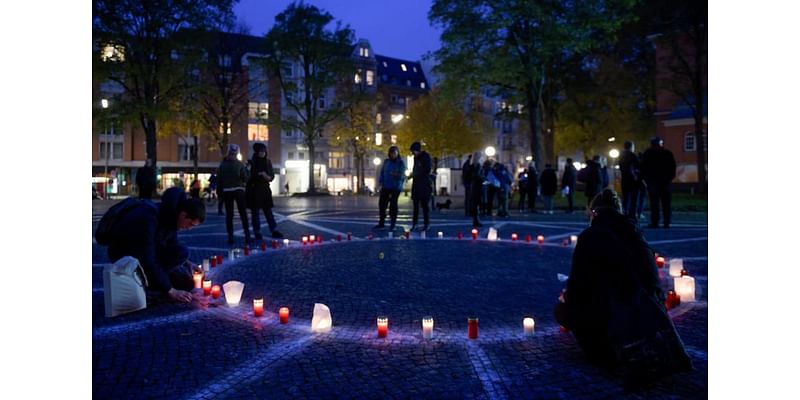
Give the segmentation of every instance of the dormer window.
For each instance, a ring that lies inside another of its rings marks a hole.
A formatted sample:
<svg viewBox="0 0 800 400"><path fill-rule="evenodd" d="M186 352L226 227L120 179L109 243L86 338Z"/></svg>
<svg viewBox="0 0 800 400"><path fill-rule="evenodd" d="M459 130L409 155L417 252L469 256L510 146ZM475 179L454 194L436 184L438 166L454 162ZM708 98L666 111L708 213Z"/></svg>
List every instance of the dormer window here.
<svg viewBox="0 0 800 400"><path fill-rule="evenodd" d="M382 64L384 68L388 68L388 65L386 61L383 61Z"/></svg>
<svg viewBox="0 0 800 400"><path fill-rule="evenodd" d="M417 72L417 68L415 66L412 68L414 70L412 71L416 73Z"/></svg>
<svg viewBox="0 0 800 400"><path fill-rule="evenodd" d="M360 56L365 57L369 57L369 49L365 47L361 47L359 50L359 52Z"/></svg>
<svg viewBox="0 0 800 400"><path fill-rule="evenodd" d="M402 71L406 72L407 70L407 68L405 64L403 63L401 63L401 67Z"/></svg>
<svg viewBox="0 0 800 400"><path fill-rule="evenodd" d="M424 89L426 88L426 86L425 82L421 82L420 85L421 88Z"/></svg>

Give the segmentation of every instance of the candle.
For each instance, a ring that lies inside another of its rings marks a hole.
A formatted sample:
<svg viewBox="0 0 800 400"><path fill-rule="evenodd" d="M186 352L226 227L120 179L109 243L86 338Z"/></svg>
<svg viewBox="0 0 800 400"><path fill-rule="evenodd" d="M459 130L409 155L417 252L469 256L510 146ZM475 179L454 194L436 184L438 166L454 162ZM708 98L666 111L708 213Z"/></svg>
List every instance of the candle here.
<svg viewBox="0 0 800 400"><path fill-rule="evenodd" d="M657 256L659 257L656 257L656 264L658 268L662 268L665 264L665 258L661 256Z"/></svg>
<svg viewBox="0 0 800 400"><path fill-rule="evenodd" d="M687 270L686 269L682 269L680 272L680 276L688 276L689 274Z"/></svg>
<svg viewBox="0 0 800 400"><path fill-rule="evenodd" d="M288 323L289 315L289 309L286 307L281 307L279 310L280 323L282 324L286 324Z"/></svg>
<svg viewBox="0 0 800 400"><path fill-rule="evenodd" d="M517 233L512 233L511 238L512 241L517 241L518 237Z"/></svg>
<svg viewBox="0 0 800 400"><path fill-rule="evenodd" d="M680 296L678 296L676 292L672 290L669 290L666 299L666 307L668 310L677 306L680 304Z"/></svg>
<svg viewBox="0 0 800 400"><path fill-rule="evenodd" d="M540 244L544 243L544 236L540 234L540 235L537 236L537 242Z"/></svg>
<svg viewBox="0 0 800 400"><path fill-rule="evenodd" d="M290 246L290 242L289 239L284 239L284 241L283 242L285 247L289 247Z"/></svg>
<svg viewBox="0 0 800 400"><path fill-rule="evenodd" d="M426 230L425 232L424 230L420 232L420 237L422 238L426 238Z"/></svg>
<svg viewBox="0 0 800 400"><path fill-rule="evenodd" d="M260 248L262 251L266 251L267 249L267 243L263 241L260 244Z"/></svg>
<svg viewBox="0 0 800 400"><path fill-rule="evenodd" d="M457 234L457 239L460 240L461 240L463 236L462 232L459 231Z"/></svg>
<svg viewBox="0 0 800 400"><path fill-rule="evenodd" d="M277 249L278 247L278 241L276 240L272 240L272 247L273 249Z"/></svg>
<svg viewBox="0 0 800 400"><path fill-rule="evenodd" d="M410 237L410 231L406 230L405 232L404 230L404 235L406 239L409 239Z"/></svg>
<svg viewBox="0 0 800 400"><path fill-rule="evenodd" d="M350 241L351 239L351 232L347 232L347 240Z"/></svg>
<svg viewBox="0 0 800 400"><path fill-rule="evenodd" d="M577 244L578 238L578 236L576 235L571 235L570 237L570 241L573 246Z"/></svg>
<svg viewBox="0 0 800 400"><path fill-rule="evenodd" d="M337 241L341 241L342 239L342 238L341 234L337 234Z"/></svg>
<svg viewBox="0 0 800 400"><path fill-rule="evenodd" d="M525 239L527 243L531 243L532 241L532 236L529 234L527 234L525 238Z"/></svg>
<svg viewBox="0 0 800 400"><path fill-rule="evenodd" d="M431 339L432 337L433 329L434 325L434 321L432 317L426 317L422 319L422 330L423 338L426 339Z"/></svg>
<svg viewBox="0 0 800 400"><path fill-rule="evenodd" d="M217 255L217 263L218 265L222 265L223 263L223 256L221 255Z"/></svg>
<svg viewBox="0 0 800 400"><path fill-rule="evenodd" d="M253 299L253 305L254 315L255 317L259 317L263 316L263 298L258 298L260 299Z"/></svg>
<svg viewBox="0 0 800 400"><path fill-rule="evenodd" d="M248 256L250 254L250 250L249 245L245 245L244 248L244 256Z"/></svg>
<svg viewBox="0 0 800 400"><path fill-rule="evenodd" d="M309 241L312 243L314 243L316 240L316 236L314 235L310 235L309 237Z"/></svg>
<svg viewBox="0 0 800 400"><path fill-rule="evenodd" d="M477 339L478 335L478 318L468 318L468 337L471 339Z"/></svg>
<svg viewBox="0 0 800 400"><path fill-rule="evenodd" d="M443 238L443 232L439 231L437 234L438 238L441 239Z"/></svg>
<svg viewBox="0 0 800 400"><path fill-rule="evenodd" d="M489 231L487 235L487 239L493 241L497 240L498 238L498 233L496 229L494 228L489 228Z"/></svg>
<svg viewBox="0 0 800 400"><path fill-rule="evenodd" d="M477 229L473 228L471 231L472 239L475 240L477 239L478 231Z"/></svg>
<svg viewBox="0 0 800 400"><path fill-rule="evenodd" d="M203 292L204 295L207 296L211 294L212 282L211 280L203 280L202 284Z"/></svg>
<svg viewBox="0 0 800 400"><path fill-rule="evenodd" d="M308 241L308 237L306 236L302 236L301 241L303 245L307 245Z"/></svg>
<svg viewBox="0 0 800 400"><path fill-rule="evenodd" d="M210 270L210 263L209 259L203 259L202 263L202 267L204 272L209 272Z"/></svg>
<svg viewBox="0 0 800 400"><path fill-rule="evenodd" d="M215 286L211 287L211 294L214 299L218 299L220 297L221 291L220 286L218 285L213 285Z"/></svg>
<svg viewBox="0 0 800 400"><path fill-rule="evenodd" d="M534 334L534 328L535 324L534 319L530 317L527 317L523 319L524 334L527 336L530 336Z"/></svg>
<svg viewBox="0 0 800 400"><path fill-rule="evenodd" d="M229 307L235 307L239 304L243 291L245 285L242 282L233 280L234 281L229 281L223 284L223 289L225 293L225 297L226 302Z"/></svg>
<svg viewBox="0 0 800 400"><path fill-rule="evenodd" d="M323 242L323 238L322 235L318 235L317 238L317 243L320 244Z"/></svg>
<svg viewBox="0 0 800 400"><path fill-rule="evenodd" d="M378 336L379 338L383 338L387 337L388 331L388 318L386 317L381 317L377 318L377 324Z"/></svg>
<svg viewBox="0 0 800 400"><path fill-rule="evenodd" d="M228 257L231 261L232 260L235 258L235 254L233 249L230 249L228 253Z"/></svg>
<svg viewBox="0 0 800 400"><path fill-rule="evenodd" d="M693 277L687 276L682 276L674 278L674 285L675 291L682 301L691 302L695 302L695 281Z"/></svg>
<svg viewBox="0 0 800 400"><path fill-rule="evenodd" d="M216 255L212 255L210 259L210 267L212 268L216 267L217 261L217 257Z"/></svg>
<svg viewBox="0 0 800 400"><path fill-rule="evenodd" d="M194 289L198 289L202 288L203 278L203 273L198 271L193 272Z"/></svg>

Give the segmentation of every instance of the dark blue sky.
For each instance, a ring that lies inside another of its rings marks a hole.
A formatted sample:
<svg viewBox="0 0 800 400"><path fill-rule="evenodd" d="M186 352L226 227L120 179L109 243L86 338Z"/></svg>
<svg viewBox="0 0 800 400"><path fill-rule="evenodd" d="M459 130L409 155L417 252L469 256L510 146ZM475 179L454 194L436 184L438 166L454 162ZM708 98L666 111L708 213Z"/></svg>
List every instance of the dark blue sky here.
<svg viewBox="0 0 800 400"><path fill-rule="evenodd" d="M335 20L340 20L354 30L357 38L364 38L369 40L377 54L412 60L420 60L426 52L438 50L440 30L430 27L427 16L432 0L306 0L305 3L314 5L332 14ZM236 16L249 27L253 35L263 35L272 27L275 16L284 10L293 1L289 0L240 0L235 9Z"/></svg>

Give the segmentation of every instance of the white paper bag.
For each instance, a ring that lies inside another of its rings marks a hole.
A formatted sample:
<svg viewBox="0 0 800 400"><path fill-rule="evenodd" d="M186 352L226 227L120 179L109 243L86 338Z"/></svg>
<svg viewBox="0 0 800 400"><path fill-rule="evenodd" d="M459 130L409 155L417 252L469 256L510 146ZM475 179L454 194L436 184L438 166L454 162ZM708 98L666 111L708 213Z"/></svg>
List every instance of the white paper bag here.
<svg viewBox="0 0 800 400"><path fill-rule="evenodd" d="M105 317L111 317L140 310L146 308L146 298L144 289L147 285L147 281L145 273L138 260L133 257L127 256L120 259L114 264L105 266L103 272L103 278L105 313Z"/></svg>
<svg viewBox="0 0 800 400"><path fill-rule="evenodd" d="M329 308L325 305L320 303L315 303L312 320L311 326L312 332L327 332L331 330L332 324L332 320Z"/></svg>

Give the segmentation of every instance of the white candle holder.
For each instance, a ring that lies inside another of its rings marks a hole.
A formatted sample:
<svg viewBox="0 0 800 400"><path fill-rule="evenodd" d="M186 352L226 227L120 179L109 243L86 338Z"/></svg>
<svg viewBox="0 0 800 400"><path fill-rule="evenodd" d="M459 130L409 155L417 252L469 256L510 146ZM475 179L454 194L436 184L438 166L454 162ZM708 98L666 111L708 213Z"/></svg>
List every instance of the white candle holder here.
<svg viewBox="0 0 800 400"><path fill-rule="evenodd" d="M210 260L207 258L202 260L202 267L204 272L209 272L210 270Z"/></svg>
<svg viewBox="0 0 800 400"><path fill-rule="evenodd" d="M426 317L422 319L422 330L423 338L426 339L431 339L433 333L434 321L432 317Z"/></svg>
<svg viewBox="0 0 800 400"><path fill-rule="evenodd" d="M523 323L524 333L526 336L532 336L534 333L535 326L535 322L533 318L529 317L527 317L523 319Z"/></svg>
<svg viewBox="0 0 800 400"><path fill-rule="evenodd" d="M443 238L443 232L439 231L437 234L438 238L441 239Z"/></svg>
<svg viewBox="0 0 800 400"><path fill-rule="evenodd" d="M681 272L684 268L683 261L684 260L680 258L676 258L674 259L670 259L669 262L669 275L672 277L679 277L681 276Z"/></svg>
<svg viewBox="0 0 800 400"><path fill-rule="evenodd" d="M229 307L237 307L241 299L242 294L244 287L244 283L237 281L229 281L222 285L225 296L226 302Z"/></svg>
<svg viewBox="0 0 800 400"><path fill-rule="evenodd" d="M489 233L488 231L487 239L492 241L496 241L498 237L497 230L494 228L489 228Z"/></svg>
<svg viewBox="0 0 800 400"><path fill-rule="evenodd" d="M284 241L283 242L285 247L289 247L290 243L289 239L284 239Z"/></svg>
<svg viewBox="0 0 800 400"><path fill-rule="evenodd" d="M332 319L331 314L329 309L326 305L319 303L315 303L312 319L311 328L312 332L320 333L321 332L329 332L332 327Z"/></svg>
<svg viewBox="0 0 800 400"><path fill-rule="evenodd" d="M696 301L695 296L695 278L688 276L683 276L674 278L674 285L675 291L680 297L681 302L692 302Z"/></svg>

